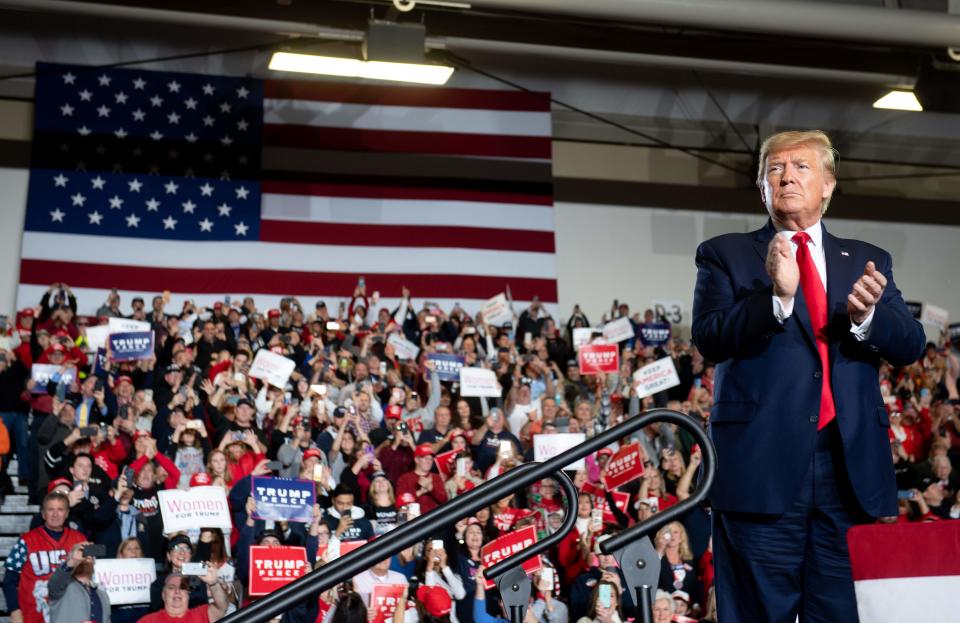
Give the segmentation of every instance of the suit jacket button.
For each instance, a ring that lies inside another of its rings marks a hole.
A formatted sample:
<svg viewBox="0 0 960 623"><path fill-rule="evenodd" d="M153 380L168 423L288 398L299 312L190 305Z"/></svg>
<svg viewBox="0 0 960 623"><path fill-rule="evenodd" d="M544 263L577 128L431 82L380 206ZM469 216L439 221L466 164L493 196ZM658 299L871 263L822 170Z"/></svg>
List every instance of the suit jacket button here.
<svg viewBox="0 0 960 623"><path fill-rule="evenodd" d="M809 417L809 422L814 423L818 422L819 421L819 417L818 415L814 415Z"/></svg>
<svg viewBox="0 0 960 623"><path fill-rule="evenodd" d="M818 379L822 377L822 372L818 370L813 373L813 377Z"/></svg>

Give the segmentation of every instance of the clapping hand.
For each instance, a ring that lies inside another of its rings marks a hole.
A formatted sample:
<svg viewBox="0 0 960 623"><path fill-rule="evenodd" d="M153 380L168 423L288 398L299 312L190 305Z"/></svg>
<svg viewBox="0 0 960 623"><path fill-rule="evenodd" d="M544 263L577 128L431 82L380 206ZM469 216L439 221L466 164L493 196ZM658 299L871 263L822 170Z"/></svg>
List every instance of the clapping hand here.
<svg viewBox="0 0 960 623"><path fill-rule="evenodd" d="M865 266L864 272L860 278L854 283L850 293L847 298L847 311L853 321L857 324L863 323L874 307L880 300L887 283L887 279L876 267L873 261L868 261Z"/></svg>

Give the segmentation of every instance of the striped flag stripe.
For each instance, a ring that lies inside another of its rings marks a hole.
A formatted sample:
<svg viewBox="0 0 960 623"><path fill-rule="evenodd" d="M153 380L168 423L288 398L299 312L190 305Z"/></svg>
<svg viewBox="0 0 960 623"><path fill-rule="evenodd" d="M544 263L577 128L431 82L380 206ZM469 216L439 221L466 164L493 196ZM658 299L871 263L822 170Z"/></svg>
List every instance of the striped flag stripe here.
<svg viewBox="0 0 960 623"><path fill-rule="evenodd" d="M386 273L395 274L454 274L471 275L484 274L541 279L556 279L554 254L515 251L471 250L440 248L419 248L414 252L404 247L392 247L302 244L286 242L228 242L219 242L204 255L203 266L212 269L259 269L279 271L290 269L322 267L324 271L354 272L360 274ZM68 262L77 259L76 248L96 250L96 259L103 265L162 267L172 269L197 267L197 243L190 241L155 240L120 237L73 235L27 231L23 236L22 258Z"/></svg>
<svg viewBox="0 0 960 623"><path fill-rule="evenodd" d="M332 296L352 291L361 276L365 278L368 291L399 292L404 285L414 291L418 299L447 298L485 300L509 285L516 298L526 300L538 295L545 303L557 302L556 280L491 275L418 274L414 273L390 274L367 272L316 272L291 270L179 268L116 265L24 259L21 264L21 283L46 284L61 281L68 283L73 287L161 292L174 286L177 292L216 294L235 292L246 294L287 296L295 293L306 296Z"/></svg>
<svg viewBox="0 0 960 623"><path fill-rule="evenodd" d="M452 108L395 106L371 106L364 104L302 100L264 99L264 122L268 124L348 128L378 131L404 131L437 132L543 137L551 135L551 119L549 114L544 112L504 111L485 111L480 115L474 110Z"/></svg>
<svg viewBox="0 0 960 623"><path fill-rule="evenodd" d="M267 193L262 196L262 215L264 219L302 222L336 222L350 224L424 225L472 228L508 228L518 230L544 232L553 237L555 217L552 206L539 206L508 203L436 200L428 201L401 199L364 198Z"/></svg>
<svg viewBox="0 0 960 623"><path fill-rule="evenodd" d="M307 147L353 151L366 151L484 156L488 157L549 159L551 155L551 137L487 135L448 132L384 131L312 126L265 124L263 128L263 140L266 145L276 145L290 147Z"/></svg>
<svg viewBox="0 0 960 623"><path fill-rule="evenodd" d="M447 200L493 202L550 206L553 202L551 185L532 182L450 178L433 178L428 180L418 177L386 176L372 176L271 170L264 173L263 192L302 195L379 198L386 199Z"/></svg>
<svg viewBox="0 0 960 623"><path fill-rule="evenodd" d="M374 85L327 83L315 81L265 80L264 85L264 98L329 101L370 105L444 107L486 110L506 110L550 112L550 94L539 92L506 91L481 89L432 88L428 87L390 88Z"/></svg>
<svg viewBox="0 0 960 623"><path fill-rule="evenodd" d="M421 225L378 225L335 222L295 221L277 221L261 220L260 239L265 242L277 242L320 245L320 244L389 247L419 247L476 249L541 253L555 253L553 232L535 232L507 229Z"/></svg>
<svg viewBox="0 0 960 623"><path fill-rule="evenodd" d="M336 197L360 197L386 199L406 199L426 201L444 200L490 202L550 206L553 202L552 197L540 195L528 195L504 192L471 190L455 188L432 188L366 185L362 183L349 184L319 183L267 180L261 184L261 192L266 193L305 196Z"/></svg>
<svg viewBox="0 0 960 623"><path fill-rule="evenodd" d="M960 522L944 521L940 522L905 524L884 524L857 526L849 531L847 536L851 557L851 568L854 581L893 578L933 576L960 576Z"/></svg>
<svg viewBox="0 0 960 623"><path fill-rule="evenodd" d="M551 163L539 160L526 161L513 159L507 160L460 156L455 158L435 155L357 152L272 146L262 149L262 165L270 178L312 180L317 177L335 179L361 176L372 184L379 184L391 179L395 185L417 184L424 187L449 186L455 182L464 188L485 187L522 189L524 193L550 195L552 191L552 176Z"/></svg>

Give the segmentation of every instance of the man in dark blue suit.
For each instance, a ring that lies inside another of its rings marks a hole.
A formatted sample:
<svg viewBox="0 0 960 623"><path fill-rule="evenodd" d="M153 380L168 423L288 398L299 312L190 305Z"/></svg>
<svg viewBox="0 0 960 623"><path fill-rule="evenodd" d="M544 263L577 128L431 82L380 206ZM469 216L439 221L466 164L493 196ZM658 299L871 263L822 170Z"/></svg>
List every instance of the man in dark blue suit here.
<svg viewBox="0 0 960 623"><path fill-rule="evenodd" d="M718 454L718 474L710 496L714 514L714 557L720 623L817 621L836 623L858 620L845 533L853 525L897 514L896 492L888 435L889 420L878 386L878 368L881 358L898 367L918 360L924 346L923 328L913 319L893 281L891 255L865 242L835 238L820 222L836 184L836 153L824 132L783 132L766 140L762 148L757 182L771 219L764 228L751 233L723 235L703 243L696 252L698 274L694 299L693 339L704 356L717 364L710 429Z"/></svg>

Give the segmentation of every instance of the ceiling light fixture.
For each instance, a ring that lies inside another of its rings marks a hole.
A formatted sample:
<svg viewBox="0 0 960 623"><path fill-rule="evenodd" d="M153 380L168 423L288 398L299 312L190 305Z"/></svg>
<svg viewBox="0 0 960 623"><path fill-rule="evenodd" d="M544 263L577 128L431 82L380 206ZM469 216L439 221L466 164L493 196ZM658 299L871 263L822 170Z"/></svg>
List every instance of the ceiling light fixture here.
<svg viewBox="0 0 960 623"><path fill-rule="evenodd" d="M454 71L453 67L438 65L405 63L381 61L366 61L354 59L283 52L274 52L268 68L275 70L346 77L440 85L445 84Z"/></svg>
<svg viewBox="0 0 960 623"><path fill-rule="evenodd" d="M873 108L908 111L923 111L923 108L917 98L913 91L893 90L877 100L873 104Z"/></svg>
<svg viewBox="0 0 960 623"><path fill-rule="evenodd" d="M428 62L426 57L425 36L425 27L418 23L401 23L371 20L362 46L363 59L289 52L274 52L268 68L275 70L381 80L437 85L445 84L454 71L454 67Z"/></svg>

